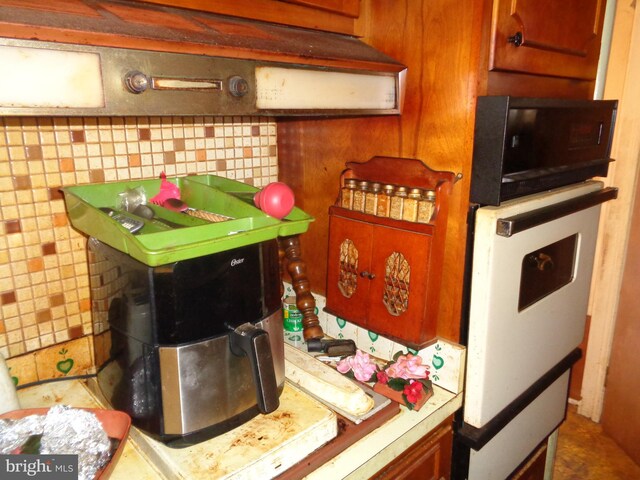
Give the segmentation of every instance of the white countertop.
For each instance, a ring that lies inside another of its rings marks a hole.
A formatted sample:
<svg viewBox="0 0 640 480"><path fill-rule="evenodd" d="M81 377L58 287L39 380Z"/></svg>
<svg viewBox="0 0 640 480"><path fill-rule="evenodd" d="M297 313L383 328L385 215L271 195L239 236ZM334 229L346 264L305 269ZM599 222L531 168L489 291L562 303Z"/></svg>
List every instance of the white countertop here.
<svg viewBox="0 0 640 480"><path fill-rule="evenodd" d="M18 390L18 398L22 408L33 408L48 407L60 404L76 407L95 408L100 406L90 393L83 380L74 379L69 380L49 382L25 388ZM127 441L116 466L112 473L111 478L115 480L156 480L164 477L153 465L135 442Z"/></svg>
<svg viewBox="0 0 640 480"><path fill-rule="evenodd" d="M355 479L368 478L394 459L425 435L429 433L462 406L463 393L455 394L434 385L434 394L418 412L408 410L405 406L400 406L400 413L323 465L307 476L308 479Z"/></svg>
<svg viewBox="0 0 640 480"><path fill-rule="evenodd" d="M320 467L305 478L313 479L365 478L375 473L422 437L434 429L462 405L462 394L456 395L435 385L434 394L418 412L408 410L404 407L400 407L400 413ZM95 407L100 405L83 380L67 380L47 383L22 389L18 392L22 408L46 407L57 404L64 404L79 407ZM112 480L149 479L180 477L180 472L160 471L166 469L167 462L159 462L158 458L150 459L148 445L140 445L144 440L137 431L132 440L131 436L111 476ZM206 478L220 478L219 476L213 477L207 474ZM221 446L216 445L217 452Z"/></svg>

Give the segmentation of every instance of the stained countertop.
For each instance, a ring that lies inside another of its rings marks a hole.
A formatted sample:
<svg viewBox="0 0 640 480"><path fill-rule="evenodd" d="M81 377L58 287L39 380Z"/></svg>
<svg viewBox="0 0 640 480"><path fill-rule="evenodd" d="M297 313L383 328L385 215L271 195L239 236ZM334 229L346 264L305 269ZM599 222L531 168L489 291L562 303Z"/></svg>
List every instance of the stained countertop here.
<svg viewBox="0 0 640 480"><path fill-rule="evenodd" d="M271 478L281 474L318 446L328 442L334 435L332 431L337 419L329 409L287 383L280 402L287 415L282 415L282 411L255 419L258 423L239 427L223 435L188 449L171 449L151 439L133 427L123 453L110 477L115 480L171 478L234 478ZM401 407L396 415L310 473L304 478L317 479L364 478L372 475L445 420L462 405L462 393L454 394L435 385L434 394L418 412ZM82 407L101 407L100 400L92 391L86 380L72 379L28 387L18 391L22 408L45 407L60 404ZM261 427L263 433L259 444L250 444L249 432ZM291 415L300 419L292 425ZM309 409L314 412L309 415L302 413Z"/></svg>

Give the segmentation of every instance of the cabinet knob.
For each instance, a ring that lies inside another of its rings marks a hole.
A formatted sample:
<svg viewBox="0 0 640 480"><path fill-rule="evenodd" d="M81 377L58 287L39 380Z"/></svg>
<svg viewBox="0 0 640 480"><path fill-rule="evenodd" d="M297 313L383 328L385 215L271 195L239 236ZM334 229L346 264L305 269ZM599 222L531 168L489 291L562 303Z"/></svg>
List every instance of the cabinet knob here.
<svg viewBox="0 0 640 480"><path fill-rule="evenodd" d="M508 37L507 41L512 44L516 47L518 47L522 45L524 40L522 32L517 31L513 36Z"/></svg>
<svg viewBox="0 0 640 480"><path fill-rule="evenodd" d="M363 278L367 278L371 280L372 280L375 278L375 274L367 271L361 271L359 275Z"/></svg>

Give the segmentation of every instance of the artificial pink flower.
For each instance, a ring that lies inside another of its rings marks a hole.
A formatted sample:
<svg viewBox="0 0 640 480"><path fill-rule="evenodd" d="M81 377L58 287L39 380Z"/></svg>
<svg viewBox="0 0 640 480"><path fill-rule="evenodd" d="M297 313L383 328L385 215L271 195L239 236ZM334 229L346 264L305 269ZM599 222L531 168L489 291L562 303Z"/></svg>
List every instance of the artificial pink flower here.
<svg viewBox="0 0 640 480"><path fill-rule="evenodd" d="M367 353L357 350L355 355L346 358L337 363L337 367L336 367L339 372L344 374L352 370L356 379L362 382L369 382L378 368Z"/></svg>
<svg viewBox="0 0 640 480"><path fill-rule="evenodd" d="M344 374L348 373L351 369L352 357L347 357L342 359L338 362L336 367L337 371L343 374Z"/></svg>
<svg viewBox="0 0 640 480"><path fill-rule="evenodd" d="M422 358L419 356L411 354L402 355L397 358L396 362L385 370L389 377L393 377L407 379L416 379L427 378L429 374L427 365L422 365Z"/></svg>

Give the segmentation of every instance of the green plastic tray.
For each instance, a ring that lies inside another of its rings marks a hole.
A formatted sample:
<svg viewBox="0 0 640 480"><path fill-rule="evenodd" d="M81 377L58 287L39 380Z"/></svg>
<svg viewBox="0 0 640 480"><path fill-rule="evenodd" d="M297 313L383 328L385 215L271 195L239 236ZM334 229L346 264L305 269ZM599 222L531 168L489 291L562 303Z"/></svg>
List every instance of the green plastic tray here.
<svg viewBox="0 0 640 480"><path fill-rule="evenodd" d="M300 234L307 231L309 223L315 219L296 207L288 216L281 220L271 217L253 205L253 196L259 189L242 183L213 175L203 175L171 178L166 179L179 186L182 200L191 207L231 217L231 220L213 223L181 213L172 211L150 204L158 218L184 226L184 228L170 228L156 220L144 220L145 226L136 234L130 233L99 208L106 207L118 210L119 193L142 186L148 199L160 191L160 180L143 180L63 187L63 191L68 215L74 228L111 246L150 266L156 266L219 252L280 237Z"/></svg>

